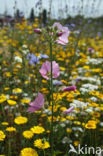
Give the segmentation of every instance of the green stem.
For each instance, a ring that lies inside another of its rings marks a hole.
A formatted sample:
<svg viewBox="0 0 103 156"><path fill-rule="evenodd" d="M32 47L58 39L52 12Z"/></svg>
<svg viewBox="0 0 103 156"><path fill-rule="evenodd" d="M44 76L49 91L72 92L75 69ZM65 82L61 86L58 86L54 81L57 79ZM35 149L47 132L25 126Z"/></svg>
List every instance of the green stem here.
<svg viewBox="0 0 103 156"><path fill-rule="evenodd" d="M45 150L43 150L44 156L46 156Z"/></svg>
<svg viewBox="0 0 103 156"><path fill-rule="evenodd" d="M11 156L11 141L9 137L8 147L9 145L8 149L9 147L8 156Z"/></svg>
<svg viewBox="0 0 103 156"><path fill-rule="evenodd" d="M4 104L1 104L1 108L3 113L4 118L6 116L5 111L3 105Z"/></svg>
<svg viewBox="0 0 103 156"><path fill-rule="evenodd" d="M52 54L52 41L50 41L50 55L51 69L50 82L50 90L51 100L52 112L51 125L51 156L53 156L53 113L54 115L53 108L53 73L52 69L53 71L52 64L53 57Z"/></svg>

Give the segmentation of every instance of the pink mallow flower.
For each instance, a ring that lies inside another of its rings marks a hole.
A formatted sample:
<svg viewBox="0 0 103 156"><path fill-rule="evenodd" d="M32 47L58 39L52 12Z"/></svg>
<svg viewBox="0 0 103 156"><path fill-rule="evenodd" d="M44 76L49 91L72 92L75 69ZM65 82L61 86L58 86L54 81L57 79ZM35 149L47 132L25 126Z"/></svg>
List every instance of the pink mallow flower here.
<svg viewBox="0 0 103 156"><path fill-rule="evenodd" d="M67 28L69 27L64 27L59 23L57 22L53 24L53 27L57 27L58 29L57 37L58 36L59 36L57 40L55 41L59 44L66 45L68 42L68 37L70 33L69 29Z"/></svg>
<svg viewBox="0 0 103 156"><path fill-rule="evenodd" d="M48 80L50 79L51 67L51 62L47 61L45 61L42 65L41 69L39 71L42 76L43 77ZM59 69L60 71L59 66L55 61L52 61L52 69L53 67L52 72L53 78L57 78L60 74Z"/></svg>
<svg viewBox="0 0 103 156"><path fill-rule="evenodd" d="M62 89L62 92L67 92L65 91L69 92L67 91L71 92L69 91L75 91L76 90L76 86L75 85L73 86L67 87Z"/></svg>
<svg viewBox="0 0 103 156"><path fill-rule="evenodd" d="M65 114L65 115L72 112L74 108L72 105L70 108L62 112Z"/></svg>
<svg viewBox="0 0 103 156"><path fill-rule="evenodd" d="M38 95L34 101L29 103L29 107L30 106L27 111L27 112L32 113L36 111L38 111L43 107L44 103L44 95L42 93L38 93Z"/></svg>

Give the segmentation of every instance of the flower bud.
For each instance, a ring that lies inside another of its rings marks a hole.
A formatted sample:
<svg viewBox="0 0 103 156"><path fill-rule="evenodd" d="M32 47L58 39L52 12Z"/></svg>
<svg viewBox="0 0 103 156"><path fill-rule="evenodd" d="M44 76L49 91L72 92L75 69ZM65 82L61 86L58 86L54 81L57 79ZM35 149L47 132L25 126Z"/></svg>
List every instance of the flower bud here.
<svg viewBox="0 0 103 156"><path fill-rule="evenodd" d="M59 37L63 35L63 32L58 32L57 35Z"/></svg>
<svg viewBox="0 0 103 156"><path fill-rule="evenodd" d="M38 34L41 34L42 33L41 29L34 29L34 32Z"/></svg>

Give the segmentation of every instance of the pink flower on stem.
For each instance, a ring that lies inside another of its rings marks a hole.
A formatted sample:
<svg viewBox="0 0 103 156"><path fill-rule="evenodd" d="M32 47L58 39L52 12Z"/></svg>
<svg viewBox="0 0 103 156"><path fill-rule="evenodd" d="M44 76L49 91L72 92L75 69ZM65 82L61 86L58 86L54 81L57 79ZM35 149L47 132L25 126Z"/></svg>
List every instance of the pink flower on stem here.
<svg viewBox="0 0 103 156"><path fill-rule="evenodd" d="M76 86L72 86L64 88L62 90L63 92L70 91L68 92L72 91L75 91L76 90Z"/></svg>
<svg viewBox="0 0 103 156"><path fill-rule="evenodd" d="M72 105L70 108L64 111L63 111L65 115L72 112L74 108Z"/></svg>
<svg viewBox="0 0 103 156"><path fill-rule="evenodd" d="M39 71L42 76L43 77L48 80L50 79L51 69L51 62L47 61L45 61L42 65L41 69ZM57 78L60 74L59 69L60 71L59 66L55 61L52 61L52 67L53 69L52 70L53 78Z"/></svg>
<svg viewBox="0 0 103 156"><path fill-rule="evenodd" d="M29 107L30 106L27 111L27 112L32 113L36 111L38 111L43 107L44 103L44 95L42 93L38 93L38 95L34 101L29 103Z"/></svg>
<svg viewBox="0 0 103 156"><path fill-rule="evenodd" d="M69 29L67 28L69 27L64 27L59 23L57 22L53 24L53 27L57 27L59 31L57 34L57 36L59 36L57 40L55 41L59 44L66 45L68 42L68 37L70 33Z"/></svg>
<svg viewBox="0 0 103 156"><path fill-rule="evenodd" d="M41 29L34 29L34 32L38 34L41 34L42 33Z"/></svg>

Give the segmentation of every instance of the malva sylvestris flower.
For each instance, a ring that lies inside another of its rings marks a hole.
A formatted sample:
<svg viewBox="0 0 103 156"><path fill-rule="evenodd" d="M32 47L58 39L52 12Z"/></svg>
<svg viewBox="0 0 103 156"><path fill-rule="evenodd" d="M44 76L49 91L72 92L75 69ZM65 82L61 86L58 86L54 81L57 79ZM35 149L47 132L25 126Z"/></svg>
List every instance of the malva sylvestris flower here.
<svg viewBox="0 0 103 156"><path fill-rule="evenodd" d="M57 22L53 24L53 27L57 27L59 32L57 33L59 37L58 38L56 41L58 44L66 45L68 42L68 37L70 33L69 29L67 28L69 27L65 27L60 24L60 23Z"/></svg>
<svg viewBox="0 0 103 156"><path fill-rule="evenodd" d="M32 113L36 111L38 111L43 107L44 103L44 95L42 93L38 93L38 95L34 101L29 103L29 107L30 106L27 111L27 112Z"/></svg>
<svg viewBox="0 0 103 156"><path fill-rule="evenodd" d="M74 108L72 105L70 108L64 111L64 114L67 114L72 112Z"/></svg>
<svg viewBox="0 0 103 156"><path fill-rule="evenodd" d="M47 61L45 61L42 65L41 69L39 71L42 76L43 77L48 80L51 78L49 78L51 71L51 62ZM53 78L55 78L59 77L60 73L59 71L60 69L58 64L54 61L52 61L52 69L53 67L52 72Z"/></svg>
<svg viewBox="0 0 103 156"><path fill-rule="evenodd" d="M94 49L90 47L88 49L89 52L92 52Z"/></svg>
<svg viewBox="0 0 103 156"><path fill-rule="evenodd" d="M64 88L62 90L63 92L70 91L68 92L72 91L75 91L76 90L76 86L72 86Z"/></svg>

